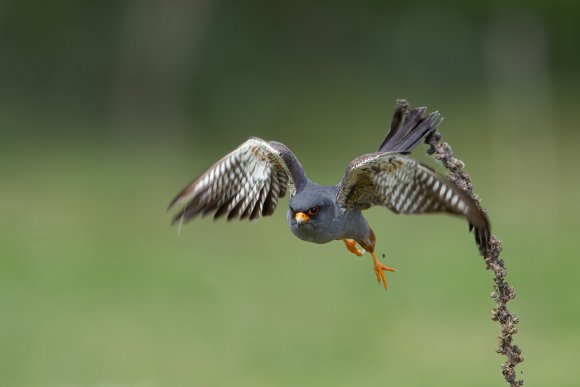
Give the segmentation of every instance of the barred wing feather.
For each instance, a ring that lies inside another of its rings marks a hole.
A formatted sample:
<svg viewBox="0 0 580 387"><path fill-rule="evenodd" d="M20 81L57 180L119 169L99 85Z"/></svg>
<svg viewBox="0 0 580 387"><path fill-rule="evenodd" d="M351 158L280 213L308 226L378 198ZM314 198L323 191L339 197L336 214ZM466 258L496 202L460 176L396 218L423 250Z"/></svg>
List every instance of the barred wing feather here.
<svg viewBox="0 0 580 387"><path fill-rule="evenodd" d="M248 218L252 220L264 216L272 215L280 198L284 196L289 185L291 196L304 185L305 179L302 167L291 151L281 143L265 141L257 138L251 138L214 164L200 176L182 190L170 203L169 209L178 204L183 204L182 208L173 219L174 222L186 221L200 214L205 215L214 212L216 219L227 214L228 220Z"/></svg>
<svg viewBox="0 0 580 387"><path fill-rule="evenodd" d="M471 198L448 181L440 177L433 171L416 161L399 153L387 152L363 155L351 162L342 180L337 197L338 204L344 209L366 209L375 205L386 206L395 213L406 214L414 214L444 212L466 217L471 227L475 227L475 233L478 244L483 245L487 243L490 233L490 226L486 216Z"/></svg>

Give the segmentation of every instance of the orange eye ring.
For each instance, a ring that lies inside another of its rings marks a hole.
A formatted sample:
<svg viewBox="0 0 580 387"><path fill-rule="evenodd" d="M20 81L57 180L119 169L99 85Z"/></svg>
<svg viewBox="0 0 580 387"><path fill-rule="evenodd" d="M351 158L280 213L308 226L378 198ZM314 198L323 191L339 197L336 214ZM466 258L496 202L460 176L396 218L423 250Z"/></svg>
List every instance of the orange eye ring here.
<svg viewBox="0 0 580 387"><path fill-rule="evenodd" d="M308 210L308 215L312 216L317 215L319 211L319 207L314 207Z"/></svg>

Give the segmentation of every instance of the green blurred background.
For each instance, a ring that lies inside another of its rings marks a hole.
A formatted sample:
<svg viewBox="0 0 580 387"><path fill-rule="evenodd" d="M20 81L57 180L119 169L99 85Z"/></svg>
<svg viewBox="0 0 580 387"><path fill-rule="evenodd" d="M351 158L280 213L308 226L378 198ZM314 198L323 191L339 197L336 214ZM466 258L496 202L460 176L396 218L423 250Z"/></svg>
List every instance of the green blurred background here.
<svg viewBox="0 0 580 387"><path fill-rule="evenodd" d="M399 271L391 275L388 293L376 284L369 257L356 258L339 243L318 246L295 239L285 226L285 198L274 217L250 224L198 220L184 226L179 237L164 208L176 192L209 164L252 135L284 142L296 153L312 179L324 184L336 184L351 158L375 149L383 138L397 97L441 111L446 119L440 130L466 164L504 248L503 256L518 297L511 305L521 321L516 339L526 359L519 369L529 385L578 385L580 353L578 227L580 184L578 177L580 54L580 3L571 1L531 1L509 6L499 1L397 3L362 1L350 6L309 2L159 1L1 1L0 6L0 386L256 386L503 385L496 352L499 326L490 320L492 281L462 220L444 216L402 217L376 207L367 213L378 239L377 247ZM435 166L419 147L416 156Z"/></svg>

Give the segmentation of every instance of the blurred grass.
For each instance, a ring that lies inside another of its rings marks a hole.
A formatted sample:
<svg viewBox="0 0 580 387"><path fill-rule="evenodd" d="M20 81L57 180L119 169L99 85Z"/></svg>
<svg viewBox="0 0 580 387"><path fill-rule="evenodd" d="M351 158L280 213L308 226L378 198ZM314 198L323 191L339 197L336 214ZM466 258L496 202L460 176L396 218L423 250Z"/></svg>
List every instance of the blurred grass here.
<svg viewBox="0 0 580 387"><path fill-rule="evenodd" d="M3 144L0 252L0 371L3 386L134 386L231 385L241 386L348 385L458 385L485 386L501 384L500 357L494 353L498 326L490 320L492 283L463 221L448 217L398 217L381 208L369 211L368 218L378 237L378 248L399 271L389 276L391 288L386 293L376 284L368 257L354 258L339 242L321 246L299 242L288 230L284 219L286 199L272 218L249 224L198 220L184 226L179 237L163 210L177 190L231 146L217 141L196 143L191 150L168 141L136 141L123 147L78 140L71 144L21 140L20 145ZM576 365L580 344L577 280L580 271L576 240L578 208L565 206L579 188L575 179L562 195L561 211L545 218L535 198L542 197L542 184L536 192L520 196L518 203L506 202L516 194L493 190L484 149L468 145L485 143L485 137L476 135L453 142L458 157L465 155L499 238L503 240L510 281L519 295L512 307L522 321L516 341L523 347L525 378L532 385L573 385L580 377ZM330 152L324 163L316 146L284 140L298 155L312 178L330 184L338 180L351 155ZM376 143L358 143L347 152L371 151ZM348 138L335 138L337 149L345 149ZM573 158L564 146L561 163ZM528 183L538 175L521 176ZM443 130L452 139L456 132Z"/></svg>

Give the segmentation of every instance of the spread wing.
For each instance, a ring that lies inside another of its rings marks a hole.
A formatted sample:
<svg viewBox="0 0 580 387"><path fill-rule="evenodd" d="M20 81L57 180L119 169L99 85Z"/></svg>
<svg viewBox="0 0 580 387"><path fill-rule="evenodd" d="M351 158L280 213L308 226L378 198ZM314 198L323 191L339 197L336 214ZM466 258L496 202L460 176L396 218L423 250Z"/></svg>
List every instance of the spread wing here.
<svg viewBox="0 0 580 387"><path fill-rule="evenodd" d="M200 214L205 215L215 211L215 219L227 214L228 220L248 218L252 220L264 216L272 215L280 198L284 196L289 185L291 196L305 184L306 178L302 167L294 155L285 145L273 141L269 142L256 138L251 138L227 155L218 161L185 188L170 202L169 209L178 204L184 204L182 208L173 219L173 223L180 221L186 221Z"/></svg>
<svg viewBox="0 0 580 387"><path fill-rule="evenodd" d="M406 214L415 214L441 212L446 212L466 217L470 224L470 228L475 227L476 240L480 245L487 243L490 233L490 226L487 218L471 198L448 181L440 177L433 171L422 165L418 162L400 153L386 152L363 155L352 161L347 168L337 195L337 201L343 210L352 209L366 209L376 205L386 206L395 213Z"/></svg>

